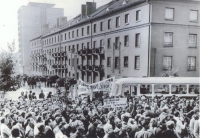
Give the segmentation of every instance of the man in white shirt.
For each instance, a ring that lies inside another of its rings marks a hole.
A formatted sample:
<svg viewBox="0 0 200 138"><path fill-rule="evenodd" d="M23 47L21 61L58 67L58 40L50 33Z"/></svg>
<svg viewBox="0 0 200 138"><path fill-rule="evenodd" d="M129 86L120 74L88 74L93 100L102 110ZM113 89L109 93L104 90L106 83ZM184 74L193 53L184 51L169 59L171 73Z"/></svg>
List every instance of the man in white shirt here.
<svg viewBox="0 0 200 138"><path fill-rule="evenodd" d="M1 123L1 138L9 138L10 134L11 136L11 131L7 125L9 124L9 120L4 117L3 117L0 119Z"/></svg>

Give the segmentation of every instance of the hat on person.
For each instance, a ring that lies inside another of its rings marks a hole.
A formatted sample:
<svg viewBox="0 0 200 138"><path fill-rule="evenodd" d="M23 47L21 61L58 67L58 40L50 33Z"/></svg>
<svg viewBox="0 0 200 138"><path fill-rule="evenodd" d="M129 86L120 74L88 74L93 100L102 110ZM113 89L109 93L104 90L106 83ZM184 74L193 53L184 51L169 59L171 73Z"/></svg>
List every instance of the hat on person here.
<svg viewBox="0 0 200 138"><path fill-rule="evenodd" d="M109 119L113 116L114 116L114 114L111 110L107 115L108 120Z"/></svg>
<svg viewBox="0 0 200 138"><path fill-rule="evenodd" d="M166 122L166 124L167 128L172 129L173 129L175 125L173 121L170 121Z"/></svg>

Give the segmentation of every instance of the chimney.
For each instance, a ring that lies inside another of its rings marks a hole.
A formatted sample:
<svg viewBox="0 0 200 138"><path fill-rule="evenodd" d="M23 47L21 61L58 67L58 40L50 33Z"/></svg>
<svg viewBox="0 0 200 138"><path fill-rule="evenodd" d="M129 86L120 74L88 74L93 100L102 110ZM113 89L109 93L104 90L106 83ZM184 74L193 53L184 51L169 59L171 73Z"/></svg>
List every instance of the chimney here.
<svg viewBox="0 0 200 138"><path fill-rule="evenodd" d="M49 28L49 24L44 24L42 27L42 33L48 30Z"/></svg>
<svg viewBox="0 0 200 138"><path fill-rule="evenodd" d="M87 16L95 12L96 10L96 3L94 2L86 2L86 14Z"/></svg>
<svg viewBox="0 0 200 138"><path fill-rule="evenodd" d="M55 27L59 28L60 26L60 20L61 19L57 18L57 26Z"/></svg>
<svg viewBox="0 0 200 138"><path fill-rule="evenodd" d="M85 18L86 16L86 5L81 5L81 18Z"/></svg>
<svg viewBox="0 0 200 138"><path fill-rule="evenodd" d="M60 17L60 23L59 27L60 27L67 23L67 17Z"/></svg>

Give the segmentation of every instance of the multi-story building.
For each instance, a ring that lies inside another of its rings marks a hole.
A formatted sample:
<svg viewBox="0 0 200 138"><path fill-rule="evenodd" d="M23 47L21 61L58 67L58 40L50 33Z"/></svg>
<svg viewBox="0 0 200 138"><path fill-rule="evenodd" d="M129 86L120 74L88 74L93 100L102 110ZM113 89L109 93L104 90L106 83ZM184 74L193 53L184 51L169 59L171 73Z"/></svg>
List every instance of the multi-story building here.
<svg viewBox="0 0 200 138"><path fill-rule="evenodd" d="M81 78L85 81L90 83L98 81L111 76L122 77L134 76L137 77L146 76L151 77L156 76L156 77L160 76L163 71L170 70L177 70L180 77L199 77L199 40L200 36L199 11L200 1L181 0L164 0L113 0L111 2L96 9L96 4L91 2L87 2L86 5L81 5L82 13L62 26L56 29L52 29L47 33L31 40L32 72L38 75L54 75L56 74L62 77L72 77ZM34 45L38 41L42 41L39 45Z"/></svg>
<svg viewBox="0 0 200 138"><path fill-rule="evenodd" d="M56 19L59 17L63 17L64 15L64 10L61 8L53 8L54 6L54 4L41 3L29 2L30 3L26 6L21 6L18 11L18 32L19 46L19 50L20 56L19 54L20 64L21 69L22 67L22 72L26 74L29 74L31 70L30 61L31 60L29 54L30 56L30 39L32 39L32 38L42 34L47 28L53 26L57 21Z"/></svg>

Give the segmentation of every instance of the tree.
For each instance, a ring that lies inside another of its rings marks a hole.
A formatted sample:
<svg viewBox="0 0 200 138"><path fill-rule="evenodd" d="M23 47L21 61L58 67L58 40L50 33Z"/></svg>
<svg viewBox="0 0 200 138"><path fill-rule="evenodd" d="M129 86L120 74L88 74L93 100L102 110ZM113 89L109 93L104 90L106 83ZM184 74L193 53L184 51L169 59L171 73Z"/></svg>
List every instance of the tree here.
<svg viewBox="0 0 200 138"><path fill-rule="evenodd" d="M0 79L1 77L0 82L0 90L7 91L15 84L15 80L13 74L14 76L14 70L13 72L14 65L12 55L13 51L14 53L15 47L15 39L12 43L12 44L7 43L8 52L4 50L4 51L0 53Z"/></svg>
<svg viewBox="0 0 200 138"><path fill-rule="evenodd" d="M174 70L173 69L169 69L165 71L164 70L161 74L161 77L179 77L178 73L178 69Z"/></svg>

